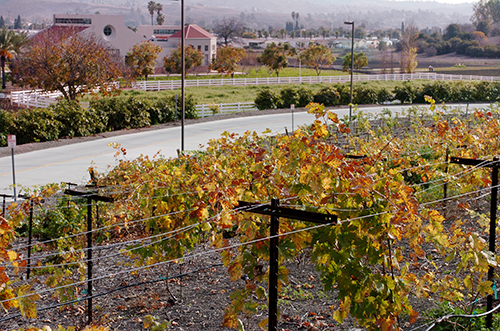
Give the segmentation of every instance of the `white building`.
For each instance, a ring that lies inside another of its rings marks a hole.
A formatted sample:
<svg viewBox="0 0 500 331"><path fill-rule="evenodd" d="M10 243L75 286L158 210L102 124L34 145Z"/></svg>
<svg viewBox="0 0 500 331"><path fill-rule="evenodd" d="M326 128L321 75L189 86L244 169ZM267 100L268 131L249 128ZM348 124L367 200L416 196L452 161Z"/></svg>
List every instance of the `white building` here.
<svg viewBox="0 0 500 331"><path fill-rule="evenodd" d="M158 65L162 66L164 57L170 54L173 49L177 48L180 43L181 37L181 27L169 25L146 25L138 26L135 31L129 28L125 24L125 19L123 15L91 15L57 14L53 16L54 21L53 25L50 29L63 29L66 27L70 27L79 33L91 33L107 42L116 53L123 57L130 51L134 45L144 41L149 41L161 46L163 50L158 58ZM216 37L212 35L202 28L196 25L189 25L185 27L186 45L191 45L202 52L204 56L204 61L203 65L208 65L216 54Z"/></svg>

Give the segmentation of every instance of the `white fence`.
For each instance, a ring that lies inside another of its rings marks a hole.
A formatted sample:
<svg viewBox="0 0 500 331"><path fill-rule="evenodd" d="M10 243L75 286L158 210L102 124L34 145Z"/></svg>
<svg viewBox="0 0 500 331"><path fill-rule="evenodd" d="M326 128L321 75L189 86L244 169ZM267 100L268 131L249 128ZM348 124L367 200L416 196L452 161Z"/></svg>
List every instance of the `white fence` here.
<svg viewBox="0 0 500 331"><path fill-rule="evenodd" d="M199 117L204 117L220 115L226 113L230 113L241 112L245 111L258 110L253 102L237 102L239 103L213 104L209 104L197 105L196 108Z"/></svg>
<svg viewBox="0 0 500 331"><path fill-rule="evenodd" d="M350 82L350 75L344 75L340 76L318 76L296 77L279 77L257 78L209 79L185 80L185 87L216 86L222 86L226 85L237 86L262 85L294 84L307 83L311 84L324 83L339 83ZM450 80L448 81L463 80L500 81L500 77L492 76L456 75L443 74L429 72L425 73L399 74L353 75L353 82L372 81L400 81L424 79L431 80ZM181 88L181 80L159 80L157 81L142 81L133 83L133 88L148 91L156 91L177 89Z"/></svg>
<svg viewBox="0 0 500 331"><path fill-rule="evenodd" d="M57 100L63 97L62 93L58 91L50 92L43 92L43 90L29 90L25 91L11 91L10 96L11 104L16 104L28 107L48 108L52 104L57 103ZM113 88L118 89L120 88L120 84L117 80L117 82L113 82L106 86L106 90L109 91ZM80 102L81 106L85 108L89 107L89 102ZM101 90L99 87L92 89L92 93L97 93Z"/></svg>
<svg viewBox="0 0 500 331"><path fill-rule="evenodd" d="M239 86L262 85L291 84L310 83L308 84L327 83L341 83L350 82L350 75L344 75L340 76L319 76L297 77L275 77L261 78L207 79L185 80L186 87L209 86L222 86L226 85ZM353 82L374 81L402 81L423 79L432 80L437 80L456 81L461 80L492 81L500 81L500 77L492 76L456 75L442 74L430 72L426 73L398 74L354 75ZM62 94L59 92L46 93L39 90L34 90L30 91L15 91L11 92L11 103L31 107L47 108L50 104L54 104ZM181 88L181 80L168 80L160 81L143 81L134 83L133 88L149 91L171 90ZM203 113L212 113L207 104L204 108L200 108ZM82 107L88 107L88 103L82 103ZM226 111L242 111L237 108ZM222 112L225 106L220 108Z"/></svg>
<svg viewBox="0 0 500 331"><path fill-rule="evenodd" d="M48 108L52 104L57 103L57 99L63 94L59 92L48 93L41 90L32 90L30 91L12 91L10 94L11 104L15 104L22 105L27 107L44 108Z"/></svg>
<svg viewBox="0 0 500 331"><path fill-rule="evenodd" d="M62 95L60 92L45 93L41 90L34 90L32 91L15 91L11 92L11 103L22 105L29 107L48 108L51 104L55 104ZM240 112L244 111L257 110L253 102L239 102L237 103L204 104L195 106L199 116L200 117L205 117L228 113ZM83 107L88 108L89 104L88 103L80 102Z"/></svg>

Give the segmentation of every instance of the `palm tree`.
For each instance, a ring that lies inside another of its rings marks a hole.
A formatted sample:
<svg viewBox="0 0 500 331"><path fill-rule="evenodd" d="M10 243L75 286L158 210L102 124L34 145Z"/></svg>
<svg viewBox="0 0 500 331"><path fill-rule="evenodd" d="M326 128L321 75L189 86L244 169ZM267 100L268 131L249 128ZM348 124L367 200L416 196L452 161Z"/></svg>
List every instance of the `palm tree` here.
<svg viewBox="0 0 500 331"><path fill-rule="evenodd" d="M22 47L28 42L28 37L26 32L17 33L4 27L0 31L0 63L2 70L2 89L6 89L5 65L7 60L11 58L16 54L20 53Z"/></svg>
<svg viewBox="0 0 500 331"><path fill-rule="evenodd" d="M159 3L156 3L157 19L157 24L159 25L163 25L164 21L165 23L165 18L163 14L162 15L163 5Z"/></svg>
<svg viewBox="0 0 500 331"><path fill-rule="evenodd" d="M155 11L156 11L157 5L154 1L149 1L147 7L149 12L151 16L151 25L154 25L153 19Z"/></svg>

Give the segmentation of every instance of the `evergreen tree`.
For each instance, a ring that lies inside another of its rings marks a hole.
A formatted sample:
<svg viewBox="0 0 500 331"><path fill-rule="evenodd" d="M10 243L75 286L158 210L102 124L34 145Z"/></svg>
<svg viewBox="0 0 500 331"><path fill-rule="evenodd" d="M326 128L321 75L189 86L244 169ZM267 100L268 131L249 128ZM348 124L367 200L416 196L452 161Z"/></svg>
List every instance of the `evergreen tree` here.
<svg viewBox="0 0 500 331"><path fill-rule="evenodd" d="M2 15L1 17L0 15L0 28L3 28L5 26L5 22Z"/></svg>
<svg viewBox="0 0 500 331"><path fill-rule="evenodd" d="M22 28L21 19L20 15L18 15L17 19L14 20L14 29L20 29Z"/></svg>

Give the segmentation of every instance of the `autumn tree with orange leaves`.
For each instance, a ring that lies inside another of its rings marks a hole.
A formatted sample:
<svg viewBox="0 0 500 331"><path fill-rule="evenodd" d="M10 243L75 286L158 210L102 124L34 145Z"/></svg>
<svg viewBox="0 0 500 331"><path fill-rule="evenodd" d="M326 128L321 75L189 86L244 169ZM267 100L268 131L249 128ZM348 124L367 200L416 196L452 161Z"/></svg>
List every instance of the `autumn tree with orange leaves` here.
<svg viewBox="0 0 500 331"><path fill-rule="evenodd" d="M237 68L238 62L242 60L246 55L246 51L242 48L237 48L230 46L224 46L219 47L217 51L217 57L213 59L211 64L210 69L218 72L219 74L229 76L229 75L233 76Z"/></svg>
<svg viewBox="0 0 500 331"><path fill-rule="evenodd" d="M123 74L123 61L106 43L92 34L80 34L78 30L69 28L63 30L49 29L41 33L32 39L26 52L13 65L13 74L20 85L43 89L48 92L57 91L61 92L64 98L68 100L74 100L81 94L98 91L105 92L114 88L114 81Z"/></svg>

